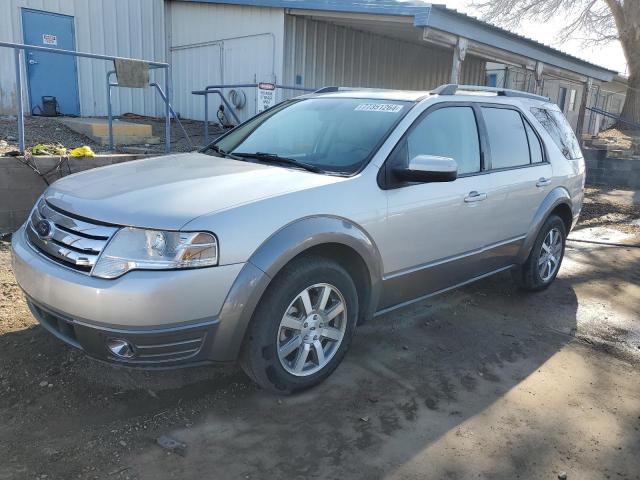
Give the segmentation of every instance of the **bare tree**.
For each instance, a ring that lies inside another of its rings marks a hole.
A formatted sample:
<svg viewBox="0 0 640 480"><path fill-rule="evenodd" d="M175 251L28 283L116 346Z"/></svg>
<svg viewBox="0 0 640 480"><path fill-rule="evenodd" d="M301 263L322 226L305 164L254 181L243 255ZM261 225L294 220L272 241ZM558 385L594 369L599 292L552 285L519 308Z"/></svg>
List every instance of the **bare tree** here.
<svg viewBox="0 0 640 480"><path fill-rule="evenodd" d="M628 65L629 78L626 98L622 113L623 118L636 123L640 123L640 0L475 0L472 4L479 9L485 19L498 22L509 27L516 27L525 19L546 22L561 15L566 21L566 25L559 34L560 39L578 38L589 44L600 44L618 40L622 46Z"/></svg>

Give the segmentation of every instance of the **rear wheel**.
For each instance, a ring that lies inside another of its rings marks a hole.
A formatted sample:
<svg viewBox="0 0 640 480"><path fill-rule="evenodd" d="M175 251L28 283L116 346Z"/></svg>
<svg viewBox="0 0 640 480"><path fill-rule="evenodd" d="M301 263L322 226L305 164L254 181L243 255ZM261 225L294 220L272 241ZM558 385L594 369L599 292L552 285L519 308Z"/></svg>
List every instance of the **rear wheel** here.
<svg viewBox="0 0 640 480"><path fill-rule="evenodd" d="M305 256L297 259L285 267L268 288L258 306L248 330L242 350L240 362L246 373L262 387L281 394L286 394L313 386L325 379L337 366L345 355L352 338L358 314L358 305L356 288L350 276L338 263L321 257Z"/></svg>
<svg viewBox="0 0 640 480"><path fill-rule="evenodd" d="M564 222L556 215L551 215L540 230L528 258L524 264L512 270L512 276L520 288L530 291L538 291L547 288L557 276L564 254L566 239L566 228Z"/></svg>

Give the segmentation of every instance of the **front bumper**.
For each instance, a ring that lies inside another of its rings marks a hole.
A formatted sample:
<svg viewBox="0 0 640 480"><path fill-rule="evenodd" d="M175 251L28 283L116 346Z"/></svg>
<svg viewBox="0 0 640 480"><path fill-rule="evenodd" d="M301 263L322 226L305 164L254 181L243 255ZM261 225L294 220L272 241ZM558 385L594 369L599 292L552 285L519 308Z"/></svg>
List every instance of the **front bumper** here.
<svg viewBox="0 0 640 480"><path fill-rule="evenodd" d="M181 363L194 363L216 360L213 343L219 344L222 339L215 339L220 321L219 316L225 300L244 264L239 264L181 271L133 271L115 280L99 279L64 267L45 257L27 243L23 227L14 234L12 240L12 265L17 281L27 296L31 311L43 327L68 344L85 351L93 357L131 365L148 366L170 366ZM131 343L136 355L129 359L117 358L105 347L108 339L124 339Z"/></svg>

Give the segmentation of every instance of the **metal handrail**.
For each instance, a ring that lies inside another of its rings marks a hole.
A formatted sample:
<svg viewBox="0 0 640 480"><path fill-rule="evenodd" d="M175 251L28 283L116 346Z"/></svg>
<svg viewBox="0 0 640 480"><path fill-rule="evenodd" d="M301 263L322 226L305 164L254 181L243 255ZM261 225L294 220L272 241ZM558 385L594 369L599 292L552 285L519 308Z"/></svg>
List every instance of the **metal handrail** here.
<svg viewBox="0 0 640 480"><path fill-rule="evenodd" d="M112 151L114 147L113 130L113 121L111 89L113 87L120 87L119 83L111 83L110 76L116 73L115 69L107 72L106 76L107 86L107 96L108 118L108 137L109 147ZM182 123L170 103L169 104L169 110L184 134L191 148L194 148L193 143ZM160 86L155 82L151 82L148 86L154 87L162 99L165 103L168 101L164 92ZM154 69L159 67L150 67Z"/></svg>
<svg viewBox="0 0 640 480"><path fill-rule="evenodd" d="M599 108L593 107L588 107L587 105L586 109L597 114L613 119L617 122L623 123L637 129L640 129L640 124L635 123L625 119L618 115L613 114L605 110Z"/></svg>
<svg viewBox="0 0 640 480"><path fill-rule="evenodd" d="M113 56L46 47L9 42L0 42L0 47L13 48L15 61L14 65L16 80L16 88L18 132L19 150L23 153L25 149L24 126L24 111L22 85L23 81L22 77L21 54L24 50L42 51L62 55L111 61L120 60L145 61L151 68L160 68L164 69L164 82L166 90L165 111L165 149L166 153L170 153L170 65L165 62L160 62L135 59L124 57Z"/></svg>
<svg viewBox="0 0 640 480"><path fill-rule="evenodd" d="M225 107L231 114L237 123L241 123L232 105L231 106L224 96L222 89L255 88L259 86L259 83L248 83L246 84L236 84L210 85L201 90L195 90L190 93L197 95L202 95L204 99L204 142L206 146L209 142L208 140L209 136L208 103L208 95L217 93L225 105ZM275 84L276 88L287 90L292 90L309 92L313 92L317 89L295 86L291 86Z"/></svg>

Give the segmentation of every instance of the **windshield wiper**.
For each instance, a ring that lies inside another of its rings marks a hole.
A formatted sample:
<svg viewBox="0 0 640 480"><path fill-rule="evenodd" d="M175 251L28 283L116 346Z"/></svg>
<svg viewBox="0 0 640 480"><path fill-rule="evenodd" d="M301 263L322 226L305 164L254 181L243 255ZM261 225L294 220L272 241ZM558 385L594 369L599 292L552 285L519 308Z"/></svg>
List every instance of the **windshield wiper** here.
<svg viewBox="0 0 640 480"><path fill-rule="evenodd" d="M238 157L255 159L261 161L277 163L301 168L314 173L325 173L325 171L313 165L295 160L290 158L284 157L271 153L257 152L253 153L241 152L234 152L234 155L238 156Z"/></svg>
<svg viewBox="0 0 640 480"><path fill-rule="evenodd" d="M238 160L243 160L245 159L227 152L223 149L217 145L213 145L209 147L209 149L215 152L224 157L225 157Z"/></svg>

